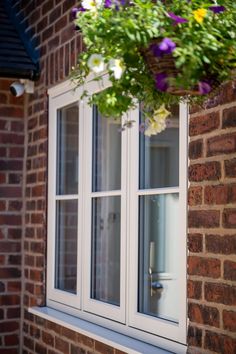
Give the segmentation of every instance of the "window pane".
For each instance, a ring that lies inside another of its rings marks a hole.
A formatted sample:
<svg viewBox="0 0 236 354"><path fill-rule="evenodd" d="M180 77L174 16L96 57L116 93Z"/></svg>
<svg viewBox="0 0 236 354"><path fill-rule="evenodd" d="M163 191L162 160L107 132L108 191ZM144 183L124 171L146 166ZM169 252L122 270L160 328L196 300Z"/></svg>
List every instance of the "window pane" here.
<svg viewBox="0 0 236 354"><path fill-rule="evenodd" d="M120 190L121 186L121 134L119 130L120 126L120 123L109 118L110 119L105 118L100 115L94 106L93 117L93 191L97 191Z"/></svg>
<svg viewBox="0 0 236 354"><path fill-rule="evenodd" d="M141 189L157 188L166 187L178 186L179 182L179 135L178 112L178 107L172 109L172 115L169 121L168 127L162 132L156 135L149 137L146 136L142 133L140 133L140 157L139 168L140 178L139 183Z"/></svg>
<svg viewBox="0 0 236 354"><path fill-rule="evenodd" d="M178 193L173 194L141 196L139 200L139 274L138 311L142 313L178 322L178 294L179 292L177 274L178 276L178 260L176 256L178 254L179 206L179 202Z"/></svg>
<svg viewBox="0 0 236 354"><path fill-rule="evenodd" d="M68 106L59 110L58 109L57 130L57 194L61 195L66 194L78 194L78 131L79 127L78 116L78 105Z"/></svg>
<svg viewBox="0 0 236 354"><path fill-rule="evenodd" d="M76 293L77 267L77 224L78 200L62 200L57 202L56 213L56 257L55 288L73 293Z"/></svg>
<svg viewBox="0 0 236 354"><path fill-rule="evenodd" d="M91 291L91 298L119 306L120 302L120 197L117 196L113 197L108 197L94 198L92 205L93 214L92 215L92 268Z"/></svg>

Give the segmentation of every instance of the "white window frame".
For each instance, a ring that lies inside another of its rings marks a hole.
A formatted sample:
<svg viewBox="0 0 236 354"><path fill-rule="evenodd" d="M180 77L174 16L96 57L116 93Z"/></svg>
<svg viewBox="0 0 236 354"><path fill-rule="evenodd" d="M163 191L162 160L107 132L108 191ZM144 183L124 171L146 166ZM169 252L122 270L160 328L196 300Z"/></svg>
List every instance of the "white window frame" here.
<svg viewBox="0 0 236 354"><path fill-rule="evenodd" d="M80 99L83 88L75 88L69 80L49 90L49 153L48 168L49 172L48 183L48 244L47 267L47 305L51 307L110 328L130 336L137 336L142 340L157 345L164 342L168 343L166 348L173 348L171 341L186 344L187 325L186 296L186 275L187 261L186 247L187 219L187 132L188 108L186 104L180 104L180 157L179 178L180 184L178 188L173 188L173 192L180 192L181 225L180 236L180 242L182 246L179 256L179 265L182 275L179 279L179 284L181 288L180 309L180 315L178 324L155 318L137 312L138 248L138 237L129 236L127 240L125 235L138 235L138 210L137 195L143 193L138 190L138 121L133 127L122 132L122 166L121 191L105 192L91 192L92 140L92 118L92 108L88 106L86 100L82 101ZM79 148L80 162L85 168L79 168L78 231L77 253L78 257L77 280L77 289L78 295L68 293L54 288L55 266L55 208L56 200L69 199L77 199L78 195L62 196L56 196L56 138L57 110L78 101L80 118L79 137ZM121 195L121 251L120 308L90 298L90 257L91 253L89 237L83 239L83 235L91 235L91 196ZM102 88L96 83L90 81L86 86L86 90L97 92L108 85L106 77ZM159 193L152 189L147 191L143 194L160 194L170 192L170 188L162 189ZM133 120L134 116L139 116L137 109L129 113L129 118ZM132 181L131 188L126 189L127 181ZM128 163L127 155L132 157ZM134 196L136 196L136 200L134 208ZM134 147L131 152L130 146Z"/></svg>

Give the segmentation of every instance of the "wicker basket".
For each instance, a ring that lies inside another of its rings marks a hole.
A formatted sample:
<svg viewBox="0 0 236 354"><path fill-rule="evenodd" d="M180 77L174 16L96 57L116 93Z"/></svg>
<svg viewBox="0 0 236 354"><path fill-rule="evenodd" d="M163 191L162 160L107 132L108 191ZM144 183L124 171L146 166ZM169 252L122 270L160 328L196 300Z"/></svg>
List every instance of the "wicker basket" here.
<svg viewBox="0 0 236 354"><path fill-rule="evenodd" d="M166 73L168 77L173 78L177 76L179 72L176 68L174 59L171 54L166 54L162 57L158 57L154 56L153 51L150 46L149 47L141 50L141 52L153 77L155 78L157 74ZM201 94L198 89L198 87L190 89L183 89L170 85L167 90L168 93L179 96L200 96ZM215 89L220 84L215 80L211 80L213 84L210 85ZM150 45L155 44L159 43L159 40L155 40L150 43Z"/></svg>

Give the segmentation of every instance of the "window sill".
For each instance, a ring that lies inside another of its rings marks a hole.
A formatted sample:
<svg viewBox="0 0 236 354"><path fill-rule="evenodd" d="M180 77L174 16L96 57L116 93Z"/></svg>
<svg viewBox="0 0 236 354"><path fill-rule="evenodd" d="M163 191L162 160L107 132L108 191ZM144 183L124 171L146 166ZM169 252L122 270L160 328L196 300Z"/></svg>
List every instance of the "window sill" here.
<svg viewBox="0 0 236 354"><path fill-rule="evenodd" d="M64 313L54 309L47 307L36 307L32 308L29 308L28 311L33 314L40 317L82 334L112 347L125 352L129 354L167 354L171 352L143 342L118 333L95 324L89 322ZM183 346L183 350L179 351L178 349L175 353L186 353L186 347Z"/></svg>

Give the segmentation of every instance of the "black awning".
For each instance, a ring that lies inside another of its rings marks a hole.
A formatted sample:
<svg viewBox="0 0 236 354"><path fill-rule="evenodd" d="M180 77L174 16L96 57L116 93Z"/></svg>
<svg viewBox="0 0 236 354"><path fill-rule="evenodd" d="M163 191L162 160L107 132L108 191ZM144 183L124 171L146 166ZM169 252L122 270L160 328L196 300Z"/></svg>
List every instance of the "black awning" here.
<svg viewBox="0 0 236 354"><path fill-rule="evenodd" d="M0 77L19 78L24 79L37 80L39 77L39 55L35 48L34 42L30 37L24 21L19 16L11 0L5 0L0 2Z"/></svg>

